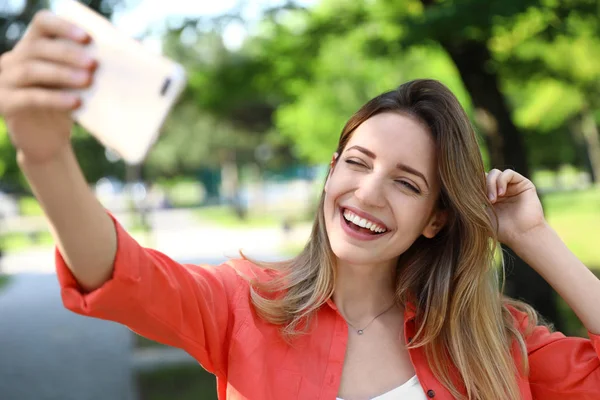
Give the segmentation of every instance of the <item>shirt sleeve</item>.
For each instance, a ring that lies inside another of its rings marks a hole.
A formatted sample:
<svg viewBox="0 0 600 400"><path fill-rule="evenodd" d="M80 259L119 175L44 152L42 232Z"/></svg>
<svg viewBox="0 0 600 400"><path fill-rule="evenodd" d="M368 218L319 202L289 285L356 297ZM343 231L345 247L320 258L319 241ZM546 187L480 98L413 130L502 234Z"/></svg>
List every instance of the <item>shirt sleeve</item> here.
<svg viewBox="0 0 600 400"><path fill-rule="evenodd" d="M117 248L112 277L99 288L87 294L82 290L57 248L55 260L63 303L66 308L78 314L117 322L125 325L135 332L152 340L183 349L199 361L206 370L218 375L225 371L228 351L228 339L234 316L232 310L243 281L229 262L218 266L197 266L180 264L160 252L141 247L112 216L117 234Z"/></svg>
<svg viewBox="0 0 600 400"><path fill-rule="evenodd" d="M600 336L588 331L589 339L574 337L567 337L559 332L551 332L546 326L536 326L530 334L525 337L529 362L529 379L531 391L534 399L555 400L585 400L600 399ZM523 314L517 317L522 332L526 331L528 322L526 316Z"/></svg>

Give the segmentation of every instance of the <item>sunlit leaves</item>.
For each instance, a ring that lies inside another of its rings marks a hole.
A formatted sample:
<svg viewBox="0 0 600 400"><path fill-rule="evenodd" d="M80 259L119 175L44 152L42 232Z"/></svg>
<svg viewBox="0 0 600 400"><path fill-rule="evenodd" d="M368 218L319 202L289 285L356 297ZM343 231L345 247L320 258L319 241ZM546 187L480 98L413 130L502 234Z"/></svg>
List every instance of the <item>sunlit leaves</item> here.
<svg viewBox="0 0 600 400"><path fill-rule="evenodd" d="M524 128L546 132L556 129L563 125L568 121L578 115L584 103L584 98L575 88L560 81L549 79L543 80L532 80L523 86L519 85L508 87L509 93L515 93L514 105L515 111L514 115L515 123ZM518 92L519 97L515 96Z"/></svg>
<svg viewBox="0 0 600 400"><path fill-rule="evenodd" d="M296 88L297 97L295 102L281 106L277 113L276 124L280 132L292 140L297 154L308 161L317 163L326 161L334 150L342 128L348 118L360 108L369 99L385 91L390 90L409 80L417 78L433 78L441 80L455 92L466 107L471 108L468 99L456 70L444 52L438 47L415 47L402 53L388 57L372 57L364 52L362 31L358 29L346 35L335 37L323 42L318 56L314 61L314 77Z"/></svg>

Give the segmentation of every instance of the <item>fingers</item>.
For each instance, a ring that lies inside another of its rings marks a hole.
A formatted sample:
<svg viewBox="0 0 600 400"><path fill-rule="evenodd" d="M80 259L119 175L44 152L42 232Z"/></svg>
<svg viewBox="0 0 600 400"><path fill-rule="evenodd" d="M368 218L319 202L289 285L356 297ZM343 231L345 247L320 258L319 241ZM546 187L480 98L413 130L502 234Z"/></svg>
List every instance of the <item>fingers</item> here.
<svg viewBox="0 0 600 400"><path fill-rule="evenodd" d="M13 63L21 62L28 59L39 59L67 65L78 68L88 69L92 69L96 67L96 62L86 49L84 45L63 39L54 39L42 38L35 41L31 41L22 45L18 52L14 54L8 53L6 60L0 60L5 66L9 66Z"/></svg>
<svg viewBox="0 0 600 400"><path fill-rule="evenodd" d="M498 177L496 185L497 189L497 193L499 197L504 196L507 192L509 183L516 183L518 177L524 178L513 170L507 169L501 173ZM521 180L523 179L519 179L519 181Z"/></svg>
<svg viewBox="0 0 600 400"><path fill-rule="evenodd" d="M26 33L14 49L0 56L0 114L6 117L12 114L28 108L40 108L65 111L77 108L80 103L78 96L71 90L85 88L91 84L96 63L86 50L86 45L90 39L89 35L69 22L45 10L36 14Z"/></svg>
<svg viewBox="0 0 600 400"><path fill-rule="evenodd" d="M45 61L32 60L21 65L20 68L8 68L0 77L0 86L7 88L16 88L36 86L51 87L74 88L82 88L88 86L91 82L91 73L83 69L75 68Z"/></svg>
<svg viewBox="0 0 600 400"><path fill-rule="evenodd" d="M91 38L84 30L47 10L42 10L35 15L23 39L24 42L41 38L41 37L60 38L70 39L76 42L83 43L87 43Z"/></svg>
<svg viewBox="0 0 600 400"><path fill-rule="evenodd" d="M75 94L63 90L36 88L27 88L10 91L11 102L4 102L0 101L0 114L5 115L12 115L24 110L29 110L35 108L59 111L64 111L73 110L80 105L80 98ZM0 98L6 95L7 90L0 90Z"/></svg>
<svg viewBox="0 0 600 400"><path fill-rule="evenodd" d="M503 172L497 169L492 169L487 175L487 193L489 200L493 203L496 199L498 195L497 181L499 177Z"/></svg>
<svg viewBox="0 0 600 400"><path fill-rule="evenodd" d="M511 196L517 194L520 190L516 188L525 188L533 185L525 178L525 177L511 169L507 169L503 171L496 169L492 169L487 175L487 187L488 197L492 203L496 202L500 197L507 196Z"/></svg>

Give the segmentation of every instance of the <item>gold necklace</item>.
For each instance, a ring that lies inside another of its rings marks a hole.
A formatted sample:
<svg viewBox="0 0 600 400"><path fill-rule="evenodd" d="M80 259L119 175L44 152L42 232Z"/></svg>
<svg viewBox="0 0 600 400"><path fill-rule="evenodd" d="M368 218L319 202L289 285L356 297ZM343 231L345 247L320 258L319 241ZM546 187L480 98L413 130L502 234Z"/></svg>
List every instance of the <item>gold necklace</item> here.
<svg viewBox="0 0 600 400"><path fill-rule="evenodd" d="M342 315L342 316L349 326L355 330L358 335L362 335L366 329L370 326L370 324L380 316L387 312L388 311L396 304L395 300L392 304L383 311L374 317L364 328L360 329L357 328L353 325Z"/></svg>

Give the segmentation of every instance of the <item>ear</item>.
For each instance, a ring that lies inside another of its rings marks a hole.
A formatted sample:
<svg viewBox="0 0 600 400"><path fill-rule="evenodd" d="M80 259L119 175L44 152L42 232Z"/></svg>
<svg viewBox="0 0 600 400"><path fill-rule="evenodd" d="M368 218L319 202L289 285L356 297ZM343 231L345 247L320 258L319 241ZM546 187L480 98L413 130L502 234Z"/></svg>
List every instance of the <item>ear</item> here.
<svg viewBox="0 0 600 400"><path fill-rule="evenodd" d="M325 181L324 191L327 192L327 187L330 179L335 167L339 154L336 152L335 152L332 157L330 164L330 170L329 170L326 182Z"/></svg>
<svg viewBox="0 0 600 400"><path fill-rule="evenodd" d="M444 227L448 220L448 212L445 210L436 209L433 213L428 223L425 227L422 233L424 236L430 239L436 236L439 231Z"/></svg>

